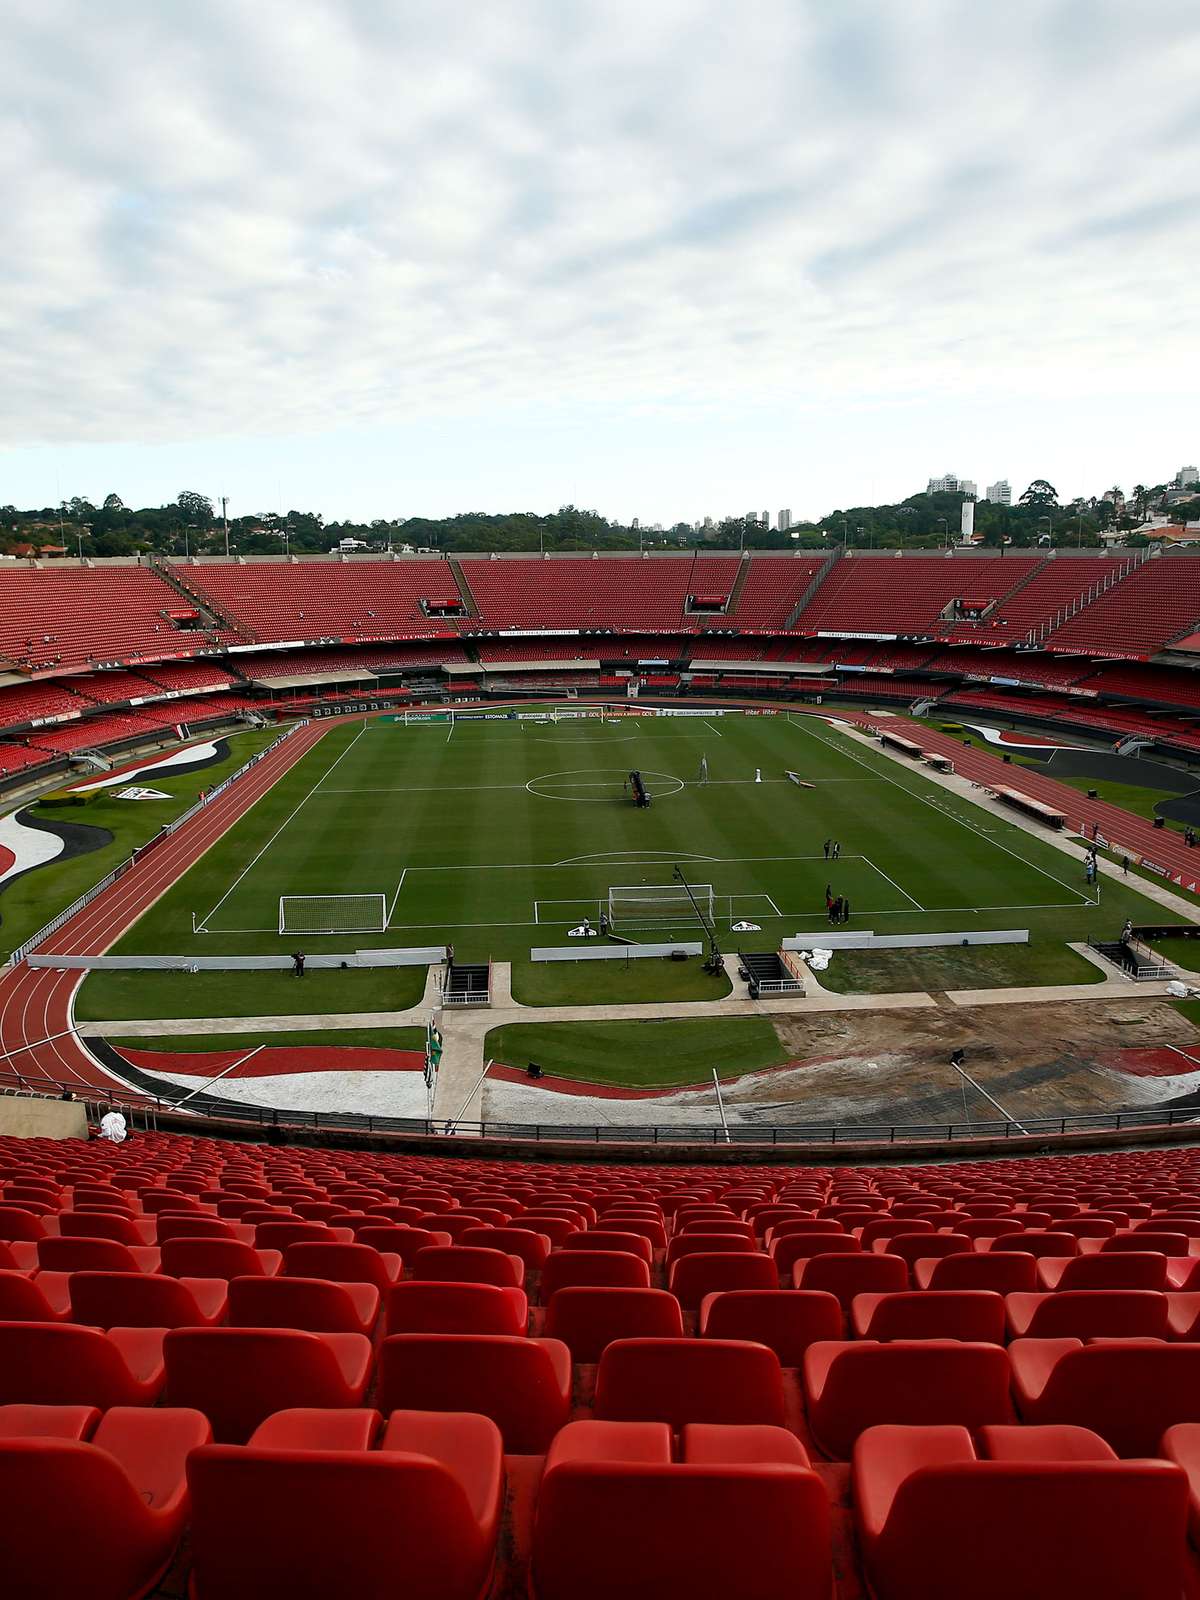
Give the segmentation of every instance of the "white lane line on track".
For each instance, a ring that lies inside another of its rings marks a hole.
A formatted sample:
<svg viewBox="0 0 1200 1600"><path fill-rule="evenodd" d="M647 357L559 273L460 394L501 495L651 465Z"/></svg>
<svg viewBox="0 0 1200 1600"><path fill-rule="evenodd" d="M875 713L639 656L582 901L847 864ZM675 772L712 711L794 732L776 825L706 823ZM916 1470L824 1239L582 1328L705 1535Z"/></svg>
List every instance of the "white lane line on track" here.
<svg viewBox="0 0 1200 1600"><path fill-rule="evenodd" d="M100 953L114 942L151 906L290 769L317 743L327 730L326 726L301 730L260 763L141 864L144 869L118 881L46 943L42 951L50 955L67 935L75 953ZM0 979L0 1036L8 1048L54 1034L73 1019L74 997L84 974L22 967ZM87 1087L109 1087L110 1074L74 1038L45 1047L52 1065L60 1071L56 1080L36 1054L30 1063L48 1082L73 1080ZM29 1021L41 999L41 1019L35 1027ZM76 1066L81 1061L94 1076L85 1079ZM91 943L99 948L83 952L78 946ZM52 1007L62 1005L62 1016L52 1016ZM97 1083L94 1073L103 1072L104 1082ZM73 1061L66 1052L72 1048L77 1053ZM16 1018L15 1033L8 1025Z"/></svg>

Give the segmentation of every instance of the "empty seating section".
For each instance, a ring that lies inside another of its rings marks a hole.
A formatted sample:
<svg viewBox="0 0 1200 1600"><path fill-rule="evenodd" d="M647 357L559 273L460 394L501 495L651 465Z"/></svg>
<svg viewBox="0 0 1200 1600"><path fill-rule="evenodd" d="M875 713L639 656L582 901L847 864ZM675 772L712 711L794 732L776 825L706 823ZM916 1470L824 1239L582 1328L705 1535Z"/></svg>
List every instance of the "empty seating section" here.
<svg viewBox="0 0 1200 1600"><path fill-rule="evenodd" d="M528 558L462 560L461 566L485 625L500 627L544 627L669 629L687 626L686 602L693 590L693 558L616 556L605 559L571 558L541 560Z"/></svg>
<svg viewBox="0 0 1200 1600"><path fill-rule="evenodd" d="M290 562L209 562L175 565L174 576L202 600L210 600L254 640L263 642L311 640L370 641L435 625L422 601L433 607L461 604L453 573L446 562L432 558L370 563Z"/></svg>
<svg viewBox="0 0 1200 1600"><path fill-rule="evenodd" d="M535 1596L795 1597L861 1593L852 1560L876 1597L1179 1596L1200 1581L1187 1529L1200 1530L1200 1152L1189 1149L869 1168L560 1165L268 1147L147 1133L124 1147L0 1139L0 1522L7 1595L148 1596L187 1536L181 1570L197 1599L341 1592L461 1600L525 1591Z"/></svg>
<svg viewBox="0 0 1200 1600"><path fill-rule="evenodd" d="M24 669L43 670L127 660L157 653L184 655L206 643L205 636L177 628L170 615L187 609L184 600L157 574L143 567L44 569L31 568L0 569L0 656Z"/></svg>
<svg viewBox="0 0 1200 1600"><path fill-rule="evenodd" d="M1145 561L1128 577L1118 583L1046 637L1047 648L1084 650L1095 654L1144 659L1158 652L1175 636L1194 630L1200 617L1200 562L1175 555Z"/></svg>
<svg viewBox="0 0 1200 1600"><path fill-rule="evenodd" d="M1129 557L1105 556L1077 557L1060 555L1033 569L1032 576L979 624L959 626L953 637L983 643L1007 642L1015 645L1033 630L1052 622L1057 615L1110 578L1128 563Z"/></svg>
<svg viewBox="0 0 1200 1600"><path fill-rule="evenodd" d="M795 626L809 635L823 630L927 635L949 630L940 621L942 611L955 599L983 605L1002 598L1037 564L1037 557L953 557L905 556L849 557L837 562L804 608Z"/></svg>
<svg viewBox="0 0 1200 1600"><path fill-rule="evenodd" d="M63 683L51 680L0 688L0 727L20 727L49 719L78 717L91 708L91 702L79 696Z"/></svg>
<svg viewBox="0 0 1200 1600"><path fill-rule="evenodd" d="M792 613L823 565L824 557L799 557L755 555L746 563L746 571L731 616L735 625L751 629L784 629Z"/></svg>

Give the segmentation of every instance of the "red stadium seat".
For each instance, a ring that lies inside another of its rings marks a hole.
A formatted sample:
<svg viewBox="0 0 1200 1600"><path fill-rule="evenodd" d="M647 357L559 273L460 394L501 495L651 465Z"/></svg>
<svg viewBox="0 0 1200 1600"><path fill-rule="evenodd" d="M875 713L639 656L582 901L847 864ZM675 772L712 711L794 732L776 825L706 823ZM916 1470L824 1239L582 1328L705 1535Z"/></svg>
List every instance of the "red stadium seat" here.
<svg viewBox="0 0 1200 1600"><path fill-rule="evenodd" d="M89 1600L127 1600L148 1594L164 1575L180 1539L189 1507L184 1466L189 1453L212 1437L206 1419L195 1411L117 1407L109 1409L87 1438L64 1436L49 1417L27 1419L28 1432L5 1429L0 1440L0 1545L3 1549L3 1589L7 1600L44 1600L50 1596L86 1595Z"/></svg>
<svg viewBox="0 0 1200 1600"><path fill-rule="evenodd" d="M706 1294L727 1290L771 1290L777 1288L777 1274L774 1260L764 1253L700 1253L678 1257L669 1270L668 1290L677 1297L685 1310L696 1311Z"/></svg>
<svg viewBox="0 0 1200 1600"><path fill-rule="evenodd" d="M677 1429L690 1422L784 1425L785 1417L781 1370L777 1356L765 1347L729 1340L677 1340L634 1338L611 1342L602 1353L596 1377L595 1412L598 1419L613 1421L662 1421Z"/></svg>
<svg viewBox="0 0 1200 1600"><path fill-rule="evenodd" d="M371 1343L358 1333L315 1333L292 1329L201 1328L171 1330L164 1337L168 1404L192 1406L210 1418L216 1440L243 1443L269 1414L296 1406L343 1408L361 1405L366 1389L372 1357Z"/></svg>
<svg viewBox="0 0 1200 1600"><path fill-rule="evenodd" d="M855 1338L881 1341L933 1339L954 1339L972 1342L1003 1344L1005 1337L1005 1299L995 1292L983 1290L919 1290L908 1292L856 1295L851 1310L851 1324Z"/></svg>
<svg viewBox="0 0 1200 1600"><path fill-rule="evenodd" d="M284 1253L284 1272L286 1276L321 1277L344 1283L371 1283L383 1293L402 1275L402 1264L399 1256L382 1252L357 1240L353 1243L326 1243L300 1242L290 1245Z"/></svg>
<svg viewBox="0 0 1200 1600"><path fill-rule="evenodd" d="M544 1328L545 1336L561 1340L570 1350L573 1362L591 1364L598 1362L606 1346L618 1339L654 1337L681 1338L684 1333L680 1302L674 1295L658 1289L599 1286L570 1286L555 1291L547 1305Z"/></svg>
<svg viewBox="0 0 1200 1600"><path fill-rule="evenodd" d="M480 1283L464 1283L410 1281L391 1285L386 1294L386 1333L473 1333L524 1336L528 1323L528 1301L523 1289Z"/></svg>
<svg viewBox="0 0 1200 1600"><path fill-rule="evenodd" d="M549 1452L538 1498L532 1556L532 1590L538 1600L609 1600L618 1593L639 1600L695 1600L736 1595L747 1600L772 1600L784 1592L795 1600L829 1600L831 1572L829 1509L826 1494L794 1437L776 1428L685 1428L683 1461L672 1463L669 1434L651 1424L583 1423L564 1428Z"/></svg>
<svg viewBox="0 0 1200 1600"><path fill-rule="evenodd" d="M1175 1423L1200 1421L1200 1346L1131 1339L1085 1345L1077 1338L1031 1338L1015 1340L1009 1347L1015 1401L1022 1420L1033 1423L1067 1423L1093 1429L1122 1457L1154 1455L1165 1429Z"/></svg>
<svg viewBox="0 0 1200 1600"><path fill-rule="evenodd" d="M808 1346L816 1341L841 1339L845 1330L842 1308L836 1296L824 1291L810 1290L775 1291L744 1290L726 1291L706 1296L700 1307L699 1330L701 1337L755 1342L768 1346L784 1367L798 1367Z"/></svg>
<svg viewBox="0 0 1200 1600"><path fill-rule="evenodd" d="M568 1348L555 1339L497 1335L409 1334L388 1335L381 1346L379 1372L379 1406L384 1411L418 1408L434 1411L472 1411L491 1418L500 1429L507 1453L541 1454L568 1417L571 1392L571 1362Z"/></svg>
<svg viewBox="0 0 1200 1600"><path fill-rule="evenodd" d="M298 1328L317 1333L358 1333L370 1337L380 1310L380 1292L373 1284L341 1284L318 1278L253 1276L233 1279L228 1284L229 1324L238 1328Z"/></svg>
<svg viewBox="0 0 1200 1600"><path fill-rule="evenodd" d="M164 1386L163 1337L162 1329L118 1328L108 1332L68 1323L32 1323L0 1322L0 1404L25 1403L96 1406L102 1409L125 1405L153 1405Z"/></svg>
<svg viewBox="0 0 1200 1600"><path fill-rule="evenodd" d="M1029 1294L1011 1294L1006 1297L1008 1335L1011 1339L1072 1337L1082 1339L1132 1337L1165 1338L1168 1331L1168 1296L1148 1290L1100 1289L1096 1290L1067 1290Z"/></svg>
<svg viewBox="0 0 1200 1600"><path fill-rule="evenodd" d="M969 1428L1011 1420L1008 1358L998 1345L932 1340L883 1343L868 1341L813 1344L805 1354L802 1371L809 1422L822 1449L835 1460L847 1460L858 1436L867 1428L884 1423L919 1425L953 1422Z"/></svg>
<svg viewBox="0 0 1200 1600"><path fill-rule="evenodd" d="M1178 1595L1182 1588L1186 1517L1186 1479L1164 1462L1118 1462L1099 1439L1061 1428L982 1429L984 1457L978 1457L966 1426L867 1428L854 1451L853 1495L864 1564L875 1593L883 1600L982 1600L1059 1600L1068 1595L1086 1595L1092 1600Z"/></svg>
<svg viewBox="0 0 1200 1600"><path fill-rule="evenodd" d="M393 1600L399 1591L409 1600L478 1600L487 1590L495 1558L504 1488L504 1466L499 1431L486 1417L394 1411L377 1449L369 1448L381 1419L376 1411L328 1413L295 1410L278 1413L259 1428L247 1446L212 1446L194 1451L187 1465L193 1502L192 1531L195 1600L291 1600L298 1595L352 1595L357 1600Z"/></svg>
<svg viewBox="0 0 1200 1600"><path fill-rule="evenodd" d="M215 1325L225 1321L228 1303L228 1285L222 1279L176 1279L161 1275L82 1271L68 1275L70 1314L76 1322L104 1329L116 1327L168 1328Z"/></svg>

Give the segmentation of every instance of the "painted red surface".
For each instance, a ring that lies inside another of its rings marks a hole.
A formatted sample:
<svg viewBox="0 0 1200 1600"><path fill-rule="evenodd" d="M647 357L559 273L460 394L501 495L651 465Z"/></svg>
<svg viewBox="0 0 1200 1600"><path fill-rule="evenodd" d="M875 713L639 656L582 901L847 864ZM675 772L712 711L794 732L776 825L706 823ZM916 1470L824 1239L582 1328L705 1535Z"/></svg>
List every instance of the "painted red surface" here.
<svg viewBox="0 0 1200 1600"><path fill-rule="evenodd" d="M1123 1049L1105 1054L1100 1058L1101 1064L1109 1069L1140 1077L1169 1077L1200 1070L1200 1052L1185 1052L1163 1047Z"/></svg>
<svg viewBox="0 0 1200 1600"><path fill-rule="evenodd" d="M13 851L0 844L0 875L6 873L15 863L16 857Z"/></svg>
<svg viewBox="0 0 1200 1600"><path fill-rule="evenodd" d="M268 1077L288 1073L324 1071L421 1071L424 1066L423 1052L351 1046L265 1047L226 1074L227 1069L246 1055L251 1046L241 1049L190 1053L122 1048L119 1053L134 1066L149 1072L167 1072L210 1079L224 1073L228 1079Z"/></svg>

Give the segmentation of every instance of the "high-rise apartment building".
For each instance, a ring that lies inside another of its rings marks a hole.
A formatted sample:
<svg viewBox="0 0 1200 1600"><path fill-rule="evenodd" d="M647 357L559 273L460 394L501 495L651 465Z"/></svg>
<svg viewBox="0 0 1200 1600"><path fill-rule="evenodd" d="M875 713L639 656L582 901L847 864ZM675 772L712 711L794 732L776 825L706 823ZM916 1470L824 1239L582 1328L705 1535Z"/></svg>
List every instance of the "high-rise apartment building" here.
<svg viewBox="0 0 1200 1600"><path fill-rule="evenodd" d="M1001 479L988 486L984 498L989 502L1006 505L1012 505L1012 493L1010 484L1007 480Z"/></svg>
<svg viewBox="0 0 1200 1600"><path fill-rule="evenodd" d="M927 494L944 493L960 493L972 496L977 496L977 485L974 481L960 478L952 472L940 478L932 478L928 481Z"/></svg>
<svg viewBox="0 0 1200 1600"><path fill-rule="evenodd" d="M778 513L777 531L789 531L792 524L792 514L790 509L781 509Z"/></svg>

